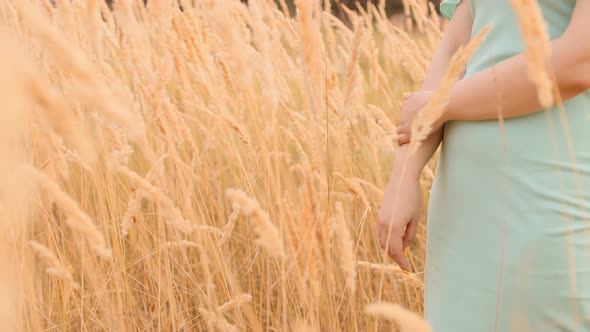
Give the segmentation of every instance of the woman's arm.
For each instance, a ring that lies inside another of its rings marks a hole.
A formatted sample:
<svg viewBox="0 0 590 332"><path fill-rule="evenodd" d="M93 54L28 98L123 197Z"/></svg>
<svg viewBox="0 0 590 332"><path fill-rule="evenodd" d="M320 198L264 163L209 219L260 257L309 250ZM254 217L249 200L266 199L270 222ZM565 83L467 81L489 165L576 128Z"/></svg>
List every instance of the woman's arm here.
<svg viewBox="0 0 590 332"><path fill-rule="evenodd" d="M512 118L526 115L537 112L543 109L539 100L535 84L529 79L527 65L524 54L519 54L460 81L456 83L451 92L449 102L442 115L433 128L435 133L446 121L453 120L473 121L482 120L491 120L500 118L498 110L502 111L502 118ZM590 40L587 35L590 30L590 0L578 0L569 26L562 36L551 42L552 52L550 59L551 70L555 73L555 82L563 100L568 100L590 89ZM402 111L402 116L398 125L398 144L406 144L410 141L412 123L418 113L431 97L432 91L414 93Z"/></svg>
<svg viewBox="0 0 590 332"><path fill-rule="evenodd" d="M445 32L436 52L435 53L427 71L422 87L421 91L430 91L436 89L446 73L448 67L452 56L459 48L467 44L470 40L473 20L468 2L464 5L459 5L448 28ZM418 179L423 169L438 148L443 136L442 127L424 141L420 149L414 154L408 154L409 146L405 145L401 146L396 159L396 164L393 170L405 168L406 174Z"/></svg>
<svg viewBox="0 0 590 332"><path fill-rule="evenodd" d="M502 109L505 118L522 116L542 110L534 83L529 79L522 79L528 77L526 60L523 54L520 54L495 65L496 79L494 83L494 68L487 69L457 83L452 92L449 104L445 112L444 120L485 120L498 118L498 108ZM577 1L576 8L569 26L562 36L552 42L552 55L549 61L555 74L556 84L564 101L570 99L590 89L590 40L588 36L590 29L590 0ZM498 88L502 98L498 101Z"/></svg>
<svg viewBox="0 0 590 332"><path fill-rule="evenodd" d="M436 129L447 121L452 120L460 120L469 121L498 119L500 115L498 111L500 109L504 118L510 118L522 116L537 112L543 109L539 100L535 84L529 79L527 65L524 54L519 54L471 76L456 83L452 90L448 104L442 116L437 122ZM563 100L568 100L590 89L590 40L588 36L590 29L590 0L578 0L568 28L561 37L551 42L552 52L550 59L551 70L555 73L555 83ZM402 118L398 127L398 142L402 144L407 143L411 134L411 124L417 113L431 96L431 92L423 92L412 95L412 106L404 109Z"/></svg>
<svg viewBox="0 0 590 332"><path fill-rule="evenodd" d="M422 170L437 149L442 139L443 130L440 129L425 140L416 153L410 155L409 146L402 146L398 151L379 215L379 239L383 247L387 249L389 254L403 269L408 270L410 266L402 253L403 248L407 246L415 236L420 216L419 177ZM453 18L442 39L427 72L422 90L432 90L436 88L444 76L453 54L459 47L468 43L470 39L472 24L472 16L467 3L458 7Z"/></svg>

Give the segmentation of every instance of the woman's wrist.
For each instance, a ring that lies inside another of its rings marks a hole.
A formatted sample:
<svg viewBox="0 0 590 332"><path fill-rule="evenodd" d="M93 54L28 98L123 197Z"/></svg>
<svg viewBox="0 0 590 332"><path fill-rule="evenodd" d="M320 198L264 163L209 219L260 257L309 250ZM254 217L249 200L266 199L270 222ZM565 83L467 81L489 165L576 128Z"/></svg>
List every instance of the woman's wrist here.
<svg viewBox="0 0 590 332"><path fill-rule="evenodd" d="M419 180L422 171L425 165L422 165L416 160L415 155L412 155L409 150L409 144L404 144L400 149L398 153L399 154L395 162L393 172L393 176L398 179L411 180Z"/></svg>
<svg viewBox="0 0 590 332"><path fill-rule="evenodd" d="M455 111L455 107L454 96L456 96L456 93L458 86L461 82L457 82L451 91L447 104L442 113L440 117L439 122L443 124L449 121L454 120L458 120L454 117L456 116Z"/></svg>

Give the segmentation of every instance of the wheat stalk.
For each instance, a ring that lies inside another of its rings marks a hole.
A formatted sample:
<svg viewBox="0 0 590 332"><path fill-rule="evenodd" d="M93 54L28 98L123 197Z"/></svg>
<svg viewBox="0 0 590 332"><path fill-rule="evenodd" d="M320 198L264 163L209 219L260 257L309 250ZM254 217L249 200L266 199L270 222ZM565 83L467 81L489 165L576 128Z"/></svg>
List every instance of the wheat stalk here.
<svg viewBox="0 0 590 332"><path fill-rule="evenodd" d="M341 202L336 202L335 206L336 212L334 225L336 232L337 245L341 268L345 274L346 284L347 287L351 292L355 292L356 288L356 278L355 259L353 243L346 221L343 208Z"/></svg>
<svg viewBox="0 0 590 332"><path fill-rule="evenodd" d="M380 302L382 303L373 303L366 306L365 311L368 314L380 317L398 324L401 332L430 332L433 330L419 315L404 308L398 304L386 303Z"/></svg>
<svg viewBox="0 0 590 332"><path fill-rule="evenodd" d="M46 273L56 277L65 281L74 289L76 290L80 288L79 284L75 282L71 273L68 268L65 267L54 253L46 247L37 241L32 240L28 243L42 259L47 266Z"/></svg>
<svg viewBox="0 0 590 332"><path fill-rule="evenodd" d="M553 93L553 82L551 78L550 71L551 44L548 32L540 6L536 0L511 0L510 2L517 16L525 48L524 54L526 59L529 77L535 84L537 88L539 101L543 107L548 108L552 106L554 102Z"/></svg>
<svg viewBox="0 0 590 332"><path fill-rule="evenodd" d="M370 210L371 209L370 204L366 196L364 191L358 182L354 179L348 179L338 172L333 172L334 176L335 176L343 181L349 191L356 196L359 201L363 203L364 207L368 210Z"/></svg>
<svg viewBox="0 0 590 332"><path fill-rule="evenodd" d="M231 201L240 208L241 213L250 218L251 221L254 227L254 230L258 237L256 243L263 248L267 250L268 254L275 257L281 258L285 257L285 252L283 243L279 232L270 220L268 213L261 208L257 200L250 198L247 194L240 190L232 189L227 189L226 194Z"/></svg>
<svg viewBox="0 0 590 332"><path fill-rule="evenodd" d="M239 308L245 303L249 302L252 300L252 296L249 294L240 294L217 308L217 312L222 313Z"/></svg>
<svg viewBox="0 0 590 332"><path fill-rule="evenodd" d="M415 288L422 289L424 288L424 283L415 274L402 270L399 266L395 265L382 264L378 263L374 263L363 261L358 261L356 264L357 268L364 269L372 271L381 272L385 273L392 274L398 278L403 281L408 285Z"/></svg>
<svg viewBox="0 0 590 332"><path fill-rule="evenodd" d="M86 238L89 245L97 255L109 259L112 255L111 249L109 249L103 235L88 215L82 211L78 205L68 194L61 190L56 183L37 169L31 166L22 166L24 173L36 181L43 189L47 194L51 196L66 216L66 224L74 230L80 233Z"/></svg>

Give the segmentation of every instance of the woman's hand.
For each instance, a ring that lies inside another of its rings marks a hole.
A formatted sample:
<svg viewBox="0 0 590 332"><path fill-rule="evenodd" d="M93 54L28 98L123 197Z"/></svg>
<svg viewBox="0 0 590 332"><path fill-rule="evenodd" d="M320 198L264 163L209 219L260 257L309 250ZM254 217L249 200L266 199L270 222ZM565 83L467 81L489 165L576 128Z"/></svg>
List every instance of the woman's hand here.
<svg viewBox="0 0 590 332"><path fill-rule="evenodd" d="M410 142L412 133L412 125L419 113L428 102L433 94L433 91L417 91L419 92L410 93L405 95L405 101L403 105L399 122L397 128L397 144L401 146ZM438 130L444 123L441 118L441 121L437 121L434 128L432 128L432 132Z"/></svg>
<svg viewBox="0 0 590 332"><path fill-rule="evenodd" d="M381 245L403 270L409 271L410 266L406 258L403 253L404 249L412 242L416 235L417 227L421 217L421 199L419 181L419 175L409 174L398 174L394 171L390 179L378 216L378 237Z"/></svg>

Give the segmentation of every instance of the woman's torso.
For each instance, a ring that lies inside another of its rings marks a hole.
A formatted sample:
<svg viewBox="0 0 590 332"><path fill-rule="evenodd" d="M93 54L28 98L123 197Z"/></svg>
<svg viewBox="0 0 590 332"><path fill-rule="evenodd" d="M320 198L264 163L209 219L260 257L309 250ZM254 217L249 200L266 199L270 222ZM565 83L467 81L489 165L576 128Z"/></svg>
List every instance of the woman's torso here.
<svg viewBox="0 0 590 332"><path fill-rule="evenodd" d="M524 48L517 19L509 0L468 0L474 18L473 23L472 36L476 35L482 28L491 24L493 28L470 62L467 69L467 76L522 52ZM576 0L538 0L548 29L550 38L555 39L561 36L568 26L575 6Z"/></svg>
<svg viewBox="0 0 590 332"><path fill-rule="evenodd" d="M507 218L514 220L512 234L520 234L527 239L543 239L550 234L556 234L572 227L585 227L590 218L590 93L586 92L565 102L562 109L556 107L521 117L507 119L503 125L497 120L483 121L450 121L445 126L443 145L430 198L429 219L444 219L445 227L453 228L451 220L458 220L459 228L466 228L463 218L475 221L468 227L475 227L474 232L481 228L492 227L488 235L492 245L497 242L492 233L499 237L502 229L498 223ZM474 17L472 34L477 34L485 25L492 24L492 28L483 44L468 64L466 77L522 52L524 48L517 20L509 0L470 0ZM575 5L575 0L539 0L551 39L559 38L568 27ZM575 220L573 225L565 227L562 221L564 215ZM477 220L492 220L493 225L482 226Z"/></svg>
<svg viewBox="0 0 590 332"><path fill-rule="evenodd" d="M518 118L508 119L502 129L498 121L452 121L446 125L443 146L443 159L445 154L460 155L460 159L474 167L493 168L503 172L506 163L524 172L529 166L540 171L548 171L557 164L567 167L580 167L590 173L590 93L587 92L566 102L564 106L565 113L561 113L557 107ZM523 52L524 48L518 21L509 0L470 0L471 9L474 17L472 35L476 34L485 26L492 25L492 29L481 46L468 63L466 77ZM546 22L550 38L555 39L561 36L569 25L575 6L576 0L538 0Z"/></svg>
<svg viewBox="0 0 590 332"><path fill-rule="evenodd" d="M498 121L452 121L446 124L442 151L430 198L425 281L426 317L437 331L590 331L590 251L590 94L585 93L565 103L563 113L556 108L505 121L503 128ZM490 23L493 27L484 43L469 63L466 75L472 75L523 51L521 33L509 0L470 0L474 16L473 35ZM575 5L575 0L539 0L551 39L558 38L568 27ZM529 328L514 328L513 322L524 321ZM452 301L457 295L461 294L461 301Z"/></svg>

